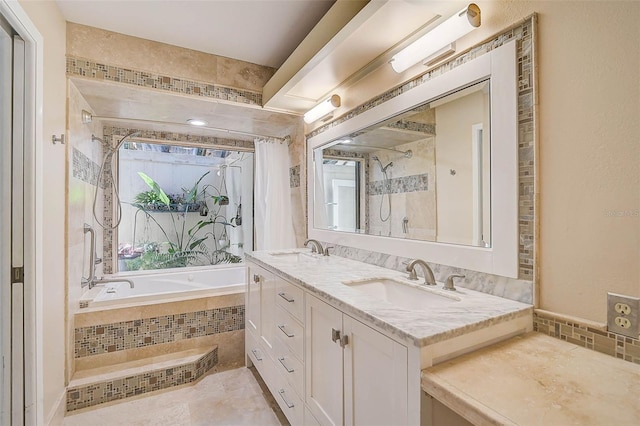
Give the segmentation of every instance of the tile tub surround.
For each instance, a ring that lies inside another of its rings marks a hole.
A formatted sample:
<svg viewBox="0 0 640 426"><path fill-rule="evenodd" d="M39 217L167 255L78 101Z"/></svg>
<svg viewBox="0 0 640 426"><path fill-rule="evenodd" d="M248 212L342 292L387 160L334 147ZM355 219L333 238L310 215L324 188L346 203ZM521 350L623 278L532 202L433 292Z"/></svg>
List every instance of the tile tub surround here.
<svg viewBox="0 0 640 426"><path fill-rule="evenodd" d="M406 282L406 274L372 265L347 259L337 256L316 256L312 259L298 262L272 256L270 251L256 251L246 255L249 259L270 270L283 275L287 279L316 295L334 304L341 310L396 336L409 343L419 347L430 345L513 319L526 319L530 322L533 308L529 305L477 292L461 289L452 296L460 298L459 302L436 308L414 311L400 309L386 302L363 293L359 290L342 284L342 281L357 280L368 278L390 278ZM295 249L290 252L311 253L308 249ZM447 296L451 296L449 292L427 289Z"/></svg>
<svg viewBox="0 0 640 426"><path fill-rule="evenodd" d="M547 311L535 310L533 318L534 322L534 331L568 342L630 362L640 365L640 339L624 336L608 332L605 324L599 325L557 315Z"/></svg>
<svg viewBox="0 0 640 426"><path fill-rule="evenodd" d="M534 14L499 34L417 77L379 95L330 122L312 131L306 135L308 139L355 117L372 108L411 90L429 80L511 41L516 40L518 103L518 122L519 192L519 275L517 280L469 271L473 276L472 282L483 284L476 290L483 291L487 290L492 294L501 295L530 303L534 300L534 271L535 253L534 238L536 234L535 197L535 178L536 114L537 92L535 74L535 61L537 16ZM362 250L356 256L378 261L389 268L389 262L394 263L393 257L382 253L375 253ZM430 264L434 270L457 270L448 266ZM357 249L344 248L354 254Z"/></svg>
<svg viewBox="0 0 640 426"><path fill-rule="evenodd" d="M139 348L226 332L244 329L244 305L233 306L199 311L164 315L140 319L80 327L75 328L74 358L79 358L107 353Z"/></svg>
<svg viewBox="0 0 640 426"><path fill-rule="evenodd" d="M108 402L122 399L192 382L198 379L218 363L218 347L214 348L203 355L181 365L155 369L150 371L143 369L139 372L122 377L102 381L87 383L83 385L74 386L67 389L67 412Z"/></svg>

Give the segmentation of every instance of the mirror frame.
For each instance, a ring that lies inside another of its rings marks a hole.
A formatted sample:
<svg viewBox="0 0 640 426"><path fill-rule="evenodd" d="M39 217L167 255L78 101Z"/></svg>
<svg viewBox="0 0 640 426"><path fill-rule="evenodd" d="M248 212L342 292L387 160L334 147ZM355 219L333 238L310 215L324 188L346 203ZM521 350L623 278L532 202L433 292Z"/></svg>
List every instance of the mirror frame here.
<svg viewBox="0 0 640 426"><path fill-rule="evenodd" d="M516 43L512 41L503 46L445 72L402 94L366 111L307 140L307 189L308 237L330 243L409 258L419 258L429 262L518 279L519 238L518 215L518 149ZM443 96L460 88L486 79L490 79L491 189L491 214L492 246L488 248L378 236L314 228L314 150L335 140L390 118L416 106Z"/></svg>

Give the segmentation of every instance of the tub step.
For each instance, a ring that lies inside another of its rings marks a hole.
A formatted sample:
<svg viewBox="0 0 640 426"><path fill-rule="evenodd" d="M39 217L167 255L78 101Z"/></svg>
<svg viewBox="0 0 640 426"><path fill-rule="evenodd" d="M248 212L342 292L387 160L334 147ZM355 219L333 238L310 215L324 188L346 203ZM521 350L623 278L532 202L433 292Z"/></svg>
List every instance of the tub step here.
<svg viewBox="0 0 640 426"><path fill-rule="evenodd" d="M192 382L199 378L218 363L218 346L206 348L193 349L161 356L79 371L75 373L67 389L67 412L100 404Z"/></svg>

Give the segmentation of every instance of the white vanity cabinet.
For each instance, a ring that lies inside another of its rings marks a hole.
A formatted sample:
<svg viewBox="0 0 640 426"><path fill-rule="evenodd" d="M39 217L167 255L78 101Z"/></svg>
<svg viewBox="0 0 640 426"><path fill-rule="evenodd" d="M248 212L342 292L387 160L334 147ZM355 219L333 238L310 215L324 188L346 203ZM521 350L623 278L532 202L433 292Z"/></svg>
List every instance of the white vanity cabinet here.
<svg viewBox="0 0 640 426"><path fill-rule="evenodd" d="M305 352L306 356L306 384L305 401L309 409L322 425L373 425L408 424L408 356L406 347L315 297L307 293L305 318L306 336Z"/></svg>

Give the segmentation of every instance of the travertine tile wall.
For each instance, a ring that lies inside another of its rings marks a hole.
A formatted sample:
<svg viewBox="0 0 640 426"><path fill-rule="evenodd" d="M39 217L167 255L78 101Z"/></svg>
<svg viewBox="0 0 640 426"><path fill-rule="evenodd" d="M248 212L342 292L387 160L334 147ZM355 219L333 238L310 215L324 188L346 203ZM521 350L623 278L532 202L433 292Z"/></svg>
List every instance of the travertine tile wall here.
<svg viewBox="0 0 640 426"><path fill-rule="evenodd" d="M392 89L355 108L346 114L306 135L311 138L372 108L415 88L423 83L460 65L476 58L512 40L516 40L518 103L518 140L513 142L518 144L519 166L519 232L520 236L519 253L519 280L512 279L450 267L446 265L433 265L436 278L441 279L451 272L462 272L468 276L460 285L532 304L534 297L534 247L535 223L534 176L535 172L534 153L535 136L534 107L535 100L534 85L534 68L536 15L533 15L520 23L487 41L474 47L446 63ZM404 269L402 263L404 259L382 253L375 253L348 247L336 247L336 254L400 270Z"/></svg>

